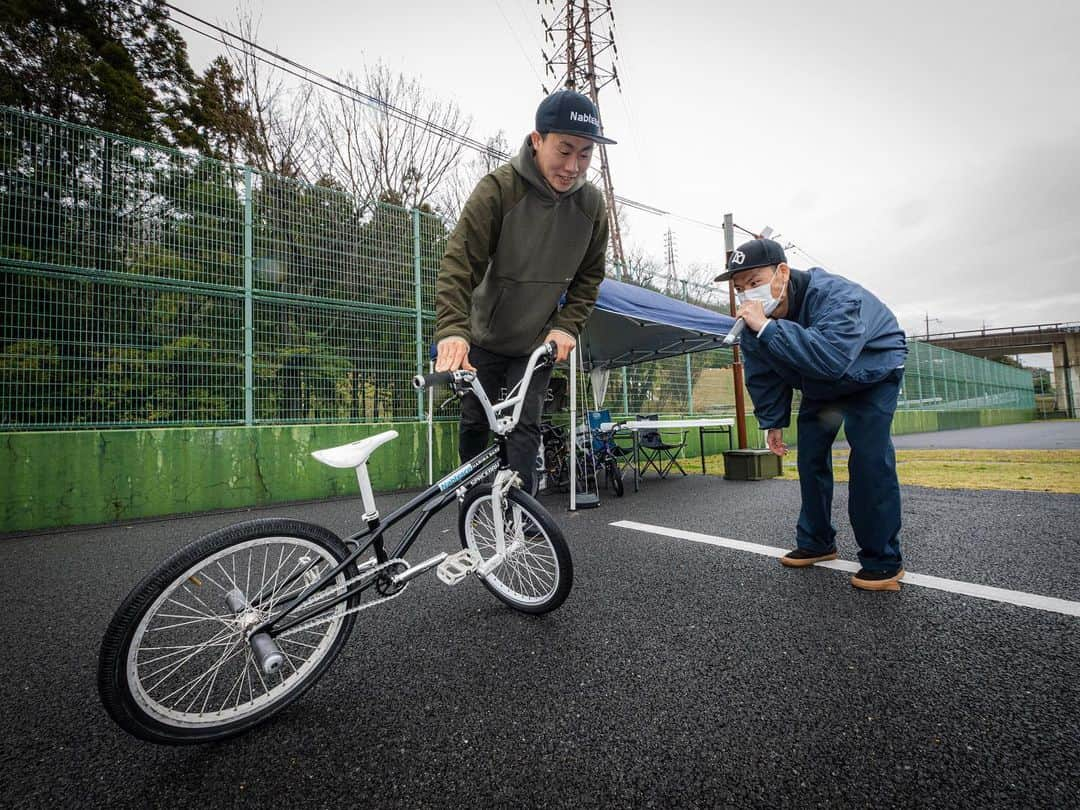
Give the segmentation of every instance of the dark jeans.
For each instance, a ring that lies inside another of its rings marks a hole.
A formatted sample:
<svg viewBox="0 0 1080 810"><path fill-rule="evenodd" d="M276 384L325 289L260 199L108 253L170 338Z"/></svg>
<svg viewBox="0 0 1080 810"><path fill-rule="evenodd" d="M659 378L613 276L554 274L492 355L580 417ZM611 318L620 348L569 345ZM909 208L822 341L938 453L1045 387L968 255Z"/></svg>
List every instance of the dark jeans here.
<svg viewBox="0 0 1080 810"><path fill-rule="evenodd" d="M525 492L532 492L536 457L540 443L540 427L544 396L550 380L551 366L535 369L517 426L507 437L508 460L511 468L520 474ZM476 368L479 381L492 404L501 400L503 389L508 391L522 379L529 357L504 357L474 345L469 349L469 360ZM484 411L475 395L469 394L462 400L459 436L459 453L463 463L474 457L489 446L491 433Z"/></svg>
<svg viewBox="0 0 1080 810"><path fill-rule="evenodd" d="M901 522L901 500L895 465L895 454L890 435L890 427L896 407L903 370L898 368L883 380L864 389L826 401L803 398L799 413L797 450L802 504L796 534L798 548L822 553L835 545L836 530L831 521L833 489L832 446L842 422L851 449L849 459L849 516L860 551L858 556L863 569L894 572L902 563L899 542Z"/></svg>

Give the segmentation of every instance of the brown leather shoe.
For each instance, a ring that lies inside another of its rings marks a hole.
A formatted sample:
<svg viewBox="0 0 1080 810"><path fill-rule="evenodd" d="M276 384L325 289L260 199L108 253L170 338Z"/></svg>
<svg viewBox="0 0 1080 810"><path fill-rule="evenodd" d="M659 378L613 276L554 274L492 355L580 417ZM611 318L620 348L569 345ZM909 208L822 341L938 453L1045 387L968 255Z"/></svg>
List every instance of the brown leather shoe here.
<svg viewBox="0 0 1080 810"><path fill-rule="evenodd" d="M899 580L904 577L905 569L901 568L893 572L868 571L862 568L851 579L851 584L857 588L874 591L899 591L901 588Z"/></svg>
<svg viewBox="0 0 1080 810"><path fill-rule="evenodd" d="M789 567L805 567L810 566L817 562L828 561L837 559L837 553L835 547L831 551L824 553L813 552L801 549L796 549L779 558L782 565Z"/></svg>

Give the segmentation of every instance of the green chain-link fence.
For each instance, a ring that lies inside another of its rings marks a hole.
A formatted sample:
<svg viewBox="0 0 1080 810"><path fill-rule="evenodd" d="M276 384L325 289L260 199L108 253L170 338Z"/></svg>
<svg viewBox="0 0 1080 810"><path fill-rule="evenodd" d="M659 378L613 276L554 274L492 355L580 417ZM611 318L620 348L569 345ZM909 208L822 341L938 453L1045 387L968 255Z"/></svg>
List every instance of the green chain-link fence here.
<svg viewBox="0 0 1080 810"><path fill-rule="evenodd" d="M425 403L408 382L425 367L434 318L434 281L450 225L431 213L360 201L334 188L310 184L0 107L0 276L3 289L0 340L0 430L59 428L416 420L425 417ZM730 413L734 400L728 351L714 351L613 372L606 396L613 410L626 413ZM1033 406L1032 378L1020 370L916 343L912 347L901 407L934 409ZM726 312L726 302L715 288L684 285L677 297Z"/></svg>
<svg viewBox="0 0 1080 810"><path fill-rule="evenodd" d="M421 365L421 349L432 327L434 279L447 230L437 217L392 206L362 204L344 193L4 108L0 113L0 249L4 306L0 354L0 424L7 429L188 424L245 424L308 421L381 421L419 418L422 404L408 382Z"/></svg>

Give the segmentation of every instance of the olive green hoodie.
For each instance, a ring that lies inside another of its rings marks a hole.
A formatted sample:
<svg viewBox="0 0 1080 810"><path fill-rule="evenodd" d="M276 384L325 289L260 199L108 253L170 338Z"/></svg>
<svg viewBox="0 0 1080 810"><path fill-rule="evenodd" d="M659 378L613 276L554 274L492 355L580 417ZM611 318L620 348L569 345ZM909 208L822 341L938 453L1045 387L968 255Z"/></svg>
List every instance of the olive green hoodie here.
<svg viewBox="0 0 1080 810"><path fill-rule="evenodd" d="M552 328L577 337L594 304L604 272L608 230L605 204L599 189L581 178L565 193L557 193L544 179L536 165L528 137L517 156L481 179L467 202L448 242L436 283L436 341L455 335L487 350L505 356L524 356L536 348ZM566 299L560 310L559 301L565 291Z"/></svg>

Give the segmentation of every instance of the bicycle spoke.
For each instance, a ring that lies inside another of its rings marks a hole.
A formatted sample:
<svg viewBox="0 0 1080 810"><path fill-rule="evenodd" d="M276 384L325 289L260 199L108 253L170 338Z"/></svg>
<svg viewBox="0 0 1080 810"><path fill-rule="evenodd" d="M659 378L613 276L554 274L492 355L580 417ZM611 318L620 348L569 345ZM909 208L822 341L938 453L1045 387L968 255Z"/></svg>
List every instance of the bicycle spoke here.
<svg viewBox="0 0 1080 810"><path fill-rule="evenodd" d="M228 594L228 589L225 588L212 577L206 570L203 570L198 573L198 577L204 578L216 587L224 594Z"/></svg>
<svg viewBox="0 0 1080 810"><path fill-rule="evenodd" d="M192 646L190 652L182 659L178 662L168 664L149 673L139 675L143 681L149 680L168 668L169 672L158 683L148 689L148 691L152 691L161 683L181 668L186 663L191 660L204 650L210 646L218 646L218 642L227 640L227 632L223 630L202 644Z"/></svg>
<svg viewBox="0 0 1080 810"><path fill-rule="evenodd" d="M184 683L169 693L158 699L163 702L168 700L173 697L179 692L183 692L181 699L205 679L215 669L212 667ZM148 691L152 691L170 677L166 676ZM228 649L218 660L223 661L229 654ZM235 640L229 649L236 649L237 647ZM170 672L170 676L179 670L179 666Z"/></svg>
<svg viewBox="0 0 1080 810"><path fill-rule="evenodd" d="M186 645L186 646L171 648L175 651L153 658L140 660L140 665L155 663L184 654L187 651L192 650L195 645ZM223 640L217 642L200 645L201 649L208 649L212 647L217 647L224 646L230 642ZM153 648L142 647L139 652L155 649ZM157 648L160 649L171 649L169 648Z"/></svg>

